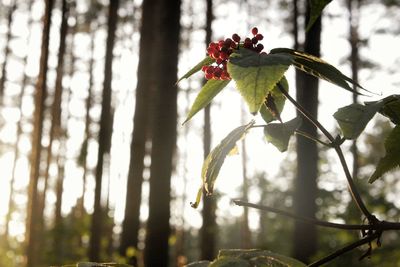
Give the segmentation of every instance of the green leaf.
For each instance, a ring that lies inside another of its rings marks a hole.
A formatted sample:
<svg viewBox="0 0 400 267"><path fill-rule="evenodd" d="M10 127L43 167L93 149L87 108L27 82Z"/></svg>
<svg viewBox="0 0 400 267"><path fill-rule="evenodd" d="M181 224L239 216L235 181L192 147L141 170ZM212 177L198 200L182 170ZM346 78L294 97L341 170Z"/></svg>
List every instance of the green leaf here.
<svg viewBox="0 0 400 267"><path fill-rule="evenodd" d="M194 262L187 265L185 266L188 267L207 267L209 266L211 262L209 261L197 261L199 262Z"/></svg>
<svg viewBox="0 0 400 267"><path fill-rule="evenodd" d="M380 160L375 171L369 179L368 183L372 183L381 177L387 172L397 167L400 167L400 127L398 124L392 131L386 139L385 144L386 155L382 158Z"/></svg>
<svg viewBox="0 0 400 267"><path fill-rule="evenodd" d="M399 125L400 123L400 95L391 95L379 101L369 102L365 102L366 105L374 104L378 102L382 102L384 103L379 112L380 113L384 116L388 117L394 124Z"/></svg>
<svg viewBox="0 0 400 267"><path fill-rule="evenodd" d="M77 264L76 267L134 267L131 265L126 264L110 263L104 263L86 262L81 262Z"/></svg>
<svg viewBox="0 0 400 267"><path fill-rule="evenodd" d="M202 67L206 65L209 65L215 61L215 60L211 58L208 56L205 57L205 58L196 65L180 78L178 80L176 83L177 84L182 80L188 78L195 73L201 70Z"/></svg>
<svg viewBox="0 0 400 267"><path fill-rule="evenodd" d="M270 94L274 100L274 102L279 114L277 115L280 115L283 109L285 104L286 98L277 87L277 84L269 94ZM264 121L268 123L278 118L267 108L266 101L263 104L260 109L260 113ZM286 91L288 92L289 88L289 85L284 75L283 77L279 82Z"/></svg>
<svg viewBox="0 0 400 267"><path fill-rule="evenodd" d="M337 121L343 133L344 138L349 139L356 139L361 133L365 128L368 123L383 105L383 102L376 102L373 104L367 105L363 105L356 103L338 109L338 111L334 113L334 117Z"/></svg>
<svg viewBox="0 0 400 267"><path fill-rule="evenodd" d="M249 107L249 109L252 114L256 114L260 109L265 100L265 99L269 92L273 90L275 86L282 78L292 61L292 56L287 54L285 55L259 54L243 48L238 53L232 54L228 63L228 71L230 75L235 81L238 89L244 99Z"/></svg>
<svg viewBox="0 0 400 267"><path fill-rule="evenodd" d="M217 80L211 79L213 80L208 80L206 84L204 85L199 93L196 98L183 124L190 120L196 113L208 105L211 101L221 90L227 86L230 81L228 80Z"/></svg>
<svg viewBox="0 0 400 267"><path fill-rule="evenodd" d="M305 267L305 264L295 259L279 254L269 251L265 250L251 249L226 249L220 251L218 258L227 257L233 257L242 259L247 260L251 262L251 266L259 266L261 267L266 266L270 267L274 266L279 267L283 266L288 267Z"/></svg>
<svg viewBox="0 0 400 267"><path fill-rule="evenodd" d="M202 176L203 184L205 191L209 194L213 194L213 187L221 167L226 157L229 153L235 146L237 141L241 139L252 125L256 122L252 121L245 125L238 127L229 133L220 143L220 144L213 149L204 161L202 169Z"/></svg>
<svg viewBox="0 0 400 267"><path fill-rule="evenodd" d="M367 91L357 83L348 77L343 74L337 69L328 63L319 58L309 54L291 49L285 48L277 48L270 51L271 54L282 55L293 55L293 65L297 68L309 74L334 84L345 89L354 93L361 94L351 88L347 82L354 84L363 89Z"/></svg>
<svg viewBox="0 0 400 267"><path fill-rule="evenodd" d="M247 261L239 258L225 257L221 257L214 261L208 266L211 267L251 267L252 265Z"/></svg>
<svg viewBox="0 0 400 267"><path fill-rule="evenodd" d="M297 117L285 123L271 123L265 126L264 129L264 133L266 138L268 142L272 143L279 151L283 152L287 150L290 138L294 133L300 126L302 121L300 117Z"/></svg>
<svg viewBox="0 0 400 267"><path fill-rule="evenodd" d="M310 18L307 25L306 30L307 31L310 29L320 15L321 15L322 11L332 0L309 0L310 2Z"/></svg>

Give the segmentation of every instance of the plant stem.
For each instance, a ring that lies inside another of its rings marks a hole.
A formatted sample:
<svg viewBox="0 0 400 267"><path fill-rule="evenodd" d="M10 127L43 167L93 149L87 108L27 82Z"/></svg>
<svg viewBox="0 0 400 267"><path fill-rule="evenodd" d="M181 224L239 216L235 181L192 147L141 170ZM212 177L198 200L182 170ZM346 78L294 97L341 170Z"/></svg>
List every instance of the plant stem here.
<svg viewBox="0 0 400 267"><path fill-rule="evenodd" d="M352 177L350 173L342 151L339 144L337 143L335 139L319 121L315 118L306 110L294 99L290 96L286 90L284 89L280 83L277 83L277 86L280 91L296 108L301 114L321 131L329 140L337 153L339 158L347 180L349 190L360 211L365 215L370 222L375 222L377 219L369 212L361 198L361 197L355 185Z"/></svg>
<svg viewBox="0 0 400 267"><path fill-rule="evenodd" d="M316 138L312 136L305 132L298 130L295 131L296 134L304 137L321 144L327 147L333 148L332 147L332 145Z"/></svg>
<svg viewBox="0 0 400 267"><path fill-rule="evenodd" d="M325 257L309 265L308 266L308 267L312 267L321 266L321 265L331 261L337 257L343 255L343 254L352 250L358 247L370 242L379 237L379 236L383 233L379 231L375 231L375 232L359 240L344 247Z"/></svg>
<svg viewBox="0 0 400 267"><path fill-rule="evenodd" d="M307 217L301 216L288 212L278 209L266 206L251 203L239 200L233 200L234 203L239 206L249 207L257 209L264 211L275 213L280 215L292 218L296 220L301 221L305 223L313 224L318 226L331 228L349 230L370 230L372 226L370 225L359 225L341 224L328 222L315 219Z"/></svg>

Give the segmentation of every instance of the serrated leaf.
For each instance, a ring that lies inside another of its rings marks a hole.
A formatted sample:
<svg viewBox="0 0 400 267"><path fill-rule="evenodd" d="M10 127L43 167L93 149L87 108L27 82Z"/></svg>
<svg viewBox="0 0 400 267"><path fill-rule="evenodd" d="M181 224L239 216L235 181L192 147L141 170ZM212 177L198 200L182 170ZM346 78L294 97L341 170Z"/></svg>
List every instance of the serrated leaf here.
<svg viewBox="0 0 400 267"><path fill-rule="evenodd" d="M277 85L276 85L273 90L269 93L272 97L274 99L274 103L277 109L278 113L279 117L281 115L280 114L283 110L285 104L286 98L277 87ZM278 117L276 116L267 108L266 101L263 104L260 109L260 114L263 119L266 123L269 123L274 120L278 119ZM289 85L284 75L283 78L278 82L281 84L285 91L289 92Z"/></svg>
<svg viewBox="0 0 400 267"><path fill-rule="evenodd" d="M215 60L211 58L208 56L205 57L205 58L196 65L180 78L178 80L176 83L177 84L182 80L188 78L195 73L201 70L202 67L206 65L209 65L215 61Z"/></svg>
<svg viewBox="0 0 400 267"><path fill-rule="evenodd" d="M292 56L288 55L273 55L271 54L267 55L255 53L247 49L241 49L240 53L231 55L230 60L228 63L228 71L233 80L236 82L237 88L247 104L251 113L256 114L260 109L268 93L273 90L275 86L282 78L292 61Z"/></svg>
<svg viewBox="0 0 400 267"><path fill-rule="evenodd" d="M279 267L283 266L298 267L305 267L305 264L297 260L280 254L265 250L253 249L224 249L219 252L219 257L234 257L250 261L253 264L250 266L266 266L270 267L275 266ZM261 265L255 265L256 263Z"/></svg>
<svg viewBox="0 0 400 267"><path fill-rule="evenodd" d="M385 141L385 145L386 155L379 161L376 169L370 178L368 182L372 183L381 177L387 172L397 167L400 167L400 127L398 124L391 132Z"/></svg>
<svg viewBox="0 0 400 267"><path fill-rule="evenodd" d="M278 54L276 55L284 54L288 54L293 56L293 65L297 68L309 74L334 84L347 90L357 94L361 94L360 93L352 89L347 82L354 84L366 91L364 88L350 78L346 76L333 66L319 58L309 54L291 49L285 48L275 48L270 51L271 54Z"/></svg>
<svg viewBox="0 0 400 267"><path fill-rule="evenodd" d="M290 138L294 133L300 126L302 121L300 117L297 117L285 123L271 123L265 126L264 129L264 133L267 140L269 142L275 146L280 152L283 152L287 150Z"/></svg>
<svg viewBox="0 0 400 267"><path fill-rule="evenodd" d="M310 18L307 25L306 30L307 31L309 30L321 14L323 9L333 0L309 0L310 2Z"/></svg>
<svg viewBox="0 0 400 267"><path fill-rule="evenodd" d="M213 187L223 163L226 157L229 153L235 146L236 142L240 140L255 122L251 120L251 122L245 125L238 127L229 133L220 143L220 144L213 149L204 161L202 169L202 178L203 184L205 191L209 194L213 194Z"/></svg>
<svg viewBox="0 0 400 267"><path fill-rule="evenodd" d="M208 80L207 82L202 88L191 107L191 108L183 124L190 120L194 115L202 109L206 107L211 101L221 90L227 86L230 81L228 80L217 80L211 79L213 80Z"/></svg>
<svg viewBox="0 0 400 267"><path fill-rule="evenodd" d="M377 102L370 105L363 105L356 103L337 109L339 110L333 114L334 117L337 121L343 133L344 138L349 139L356 139L361 133L365 128L368 123L378 111L382 107L383 103L381 102Z"/></svg>

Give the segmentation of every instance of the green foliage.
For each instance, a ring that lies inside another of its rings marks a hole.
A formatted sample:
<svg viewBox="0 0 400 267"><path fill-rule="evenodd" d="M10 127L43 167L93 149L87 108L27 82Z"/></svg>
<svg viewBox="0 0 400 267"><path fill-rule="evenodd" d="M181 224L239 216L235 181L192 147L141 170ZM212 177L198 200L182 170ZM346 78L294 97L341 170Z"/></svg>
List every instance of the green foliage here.
<svg viewBox="0 0 400 267"><path fill-rule="evenodd" d="M391 170L395 168L400 166L400 126L397 125L392 131L387 138L385 142L386 155L382 158L380 160L375 171L369 179L369 183L373 183L375 180L379 179L382 175Z"/></svg>
<svg viewBox="0 0 400 267"><path fill-rule="evenodd" d="M206 267L204 266L213 267L249 267L253 266L266 267L301 267L306 266L305 264L292 258L268 251L264 250L251 249L247 250L237 249L227 249L220 251L218 257L214 261L210 263L204 262L194 263L188 266L195 267Z"/></svg>
<svg viewBox="0 0 400 267"><path fill-rule="evenodd" d="M384 102L384 104L379 111L380 113L391 120L394 124L399 125L400 123L400 95L392 95L380 100L380 102ZM373 104L377 102L375 102L368 102L365 104Z"/></svg>
<svg viewBox="0 0 400 267"><path fill-rule="evenodd" d="M238 127L232 131L221 141L219 145L214 148L210 153L205 160L203 164L201 177L202 177L203 184L202 186L209 195L213 193L214 184L217 178L219 172L226 157L230 152L236 148L236 142L240 140L251 127L256 122L252 121L245 125ZM195 203L191 205L195 208L197 207L201 198L201 194L202 190L200 189Z"/></svg>
<svg viewBox="0 0 400 267"><path fill-rule="evenodd" d="M250 113L255 114L259 111L267 96L275 87L277 83L281 80L284 74L288 68L291 62L291 58L287 55L259 54L246 49L242 49L237 53L233 54L228 64L228 72L235 81L239 91L249 107Z"/></svg>
<svg viewBox="0 0 400 267"><path fill-rule="evenodd" d="M285 123L271 123L265 126L264 129L264 133L267 140L269 142L275 146L280 152L283 152L287 150L290 138L299 127L300 127L302 120L300 117L297 117Z"/></svg>
<svg viewBox="0 0 400 267"><path fill-rule="evenodd" d="M206 84L204 85L199 93L196 98L184 122L185 123L191 119L196 113L206 107L211 101L221 90L227 86L230 81L228 80L208 80Z"/></svg>
<svg viewBox="0 0 400 267"><path fill-rule="evenodd" d="M185 74L180 78L179 78L177 82L178 84L181 80L186 79L193 75L195 73L201 70L202 66L208 65L214 62L215 60L208 56L207 55L204 59L197 64Z"/></svg>
<svg viewBox="0 0 400 267"><path fill-rule="evenodd" d="M266 123L268 123L275 120L280 118L280 115L283 110L285 104L286 98L281 92L276 85L272 91L271 91L267 97L267 99L261 107L260 110L260 114L263 119ZM287 93L289 90L289 86L286 78L283 75L283 77L279 82L279 83L284 89ZM273 106L275 106L275 110L274 108L270 106L270 101L273 101Z"/></svg>
<svg viewBox="0 0 400 267"><path fill-rule="evenodd" d="M379 102L369 105L364 105L356 103L340 108L338 110L333 116L337 121L343 133L343 136L347 139L356 139L363 132L365 128L368 123L379 110L382 107L383 103Z"/></svg>
<svg viewBox="0 0 400 267"><path fill-rule="evenodd" d="M321 14L323 10L332 0L309 0L310 6L310 18L307 25L306 29L307 31L310 29L317 19Z"/></svg>
<svg viewBox="0 0 400 267"><path fill-rule="evenodd" d="M290 55L292 59L292 63L296 68L309 74L334 84L347 90L358 94L358 92L353 90L349 85L348 82L355 84L361 88L363 88L348 77L343 74L337 69L328 63L319 58L306 53L286 48L277 48L270 51L271 54Z"/></svg>

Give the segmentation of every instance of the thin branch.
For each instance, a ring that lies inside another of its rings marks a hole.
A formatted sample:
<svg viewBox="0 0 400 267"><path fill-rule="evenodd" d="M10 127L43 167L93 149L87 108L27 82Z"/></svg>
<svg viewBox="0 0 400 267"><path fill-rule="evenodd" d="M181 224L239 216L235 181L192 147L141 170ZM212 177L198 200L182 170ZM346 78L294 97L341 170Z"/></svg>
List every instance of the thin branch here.
<svg viewBox="0 0 400 267"><path fill-rule="evenodd" d="M338 257L354 249L372 241L378 238L379 238L382 233L381 231L376 231L369 235L368 235L362 239L359 240L344 247L325 257L309 265L308 266L308 267L312 267L321 266L321 265L331 261L337 257Z"/></svg>
<svg viewBox="0 0 400 267"><path fill-rule="evenodd" d="M296 134L304 137L311 140L321 144L327 147L333 148L332 144L325 142L314 137L305 132L298 130L295 131Z"/></svg>
<svg viewBox="0 0 400 267"><path fill-rule="evenodd" d="M266 206L251 203L239 200L233 200L234 203L239 206L249 207L257 209L264 211L275 213L284 216L289 217L296 220L301 221L305 223L317 225L318 226L331 228L349 230L370 230L372 226L370 225L357 225L341 224L328 222L315 219L298 215L278 209Z"/></svg>
<svg viewBox="0 0 400 267"><path fill-rule="evenodd" d="M335 149L336 153L337 153L346 176L347 181L349 190L360 211L365 215L370 222L376 222L376 217L371 214L366 207L355 185L352 177L350 173L342 151L339 145L335 139L319 121L315 118L306 110L294 99L290 96L286 90L285 90L279 82L277 87L280 91L296 108L301 114L321 131L329 140Z"/></svg>

